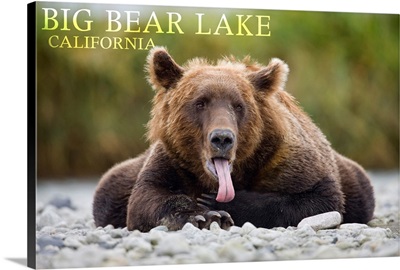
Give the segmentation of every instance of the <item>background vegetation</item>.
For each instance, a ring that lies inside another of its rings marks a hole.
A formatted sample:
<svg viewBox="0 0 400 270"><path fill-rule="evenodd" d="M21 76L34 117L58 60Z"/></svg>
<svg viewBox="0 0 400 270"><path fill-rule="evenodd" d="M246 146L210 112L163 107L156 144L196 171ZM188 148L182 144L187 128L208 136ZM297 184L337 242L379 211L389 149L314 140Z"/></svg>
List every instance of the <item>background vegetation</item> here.
<svg viewBox="0 0 400 270"><path fill-rule="evenodd" d="M327 136L335 149L359 162L368 169L398 169L399 163L399 15L393 15L280 11L195 9L155 7L149 8L130 6L117 6L122 10L140 10L146 24L150 12L155 10L162 25L166 25L166 11L178 11L186 18L192 16L193 20L181 24L189 29L184 35L152 34L136 34L135 37L152 38L156 45L166 46L179 64L191 58L199 56L216 60L223 55L232 54L241 57L249 54L260 62L267 63L271 57L278 57L286 61L291 69L286 89L291 93ZM39 3L38 7L37 42L37 164L39 179L87 176L99 176L114 164L139 154L148 146L144 136L152 99L154 93L146 81L143 68L148 51L132 50L76 49L51 49L48 44L49 31L43 31L43 13L41 9L47 3ZM215 28L222 14L226 14L233 30L238 29L235 14L270 15L271 37L219 36L194 35L196 22L194 12L207 13L207 25ZM103 5L95 6L69 4L70 9L88 8L95 10L96 20L106 20L100 15L106 9L116 9L116 6ZM105 36L103 25L83 35ZM55 34L74 36L74 30L67 33L59 31ZM66 8L65 4L52 4L51 7ZM126 35L121 31L118 36Z"/></svg>

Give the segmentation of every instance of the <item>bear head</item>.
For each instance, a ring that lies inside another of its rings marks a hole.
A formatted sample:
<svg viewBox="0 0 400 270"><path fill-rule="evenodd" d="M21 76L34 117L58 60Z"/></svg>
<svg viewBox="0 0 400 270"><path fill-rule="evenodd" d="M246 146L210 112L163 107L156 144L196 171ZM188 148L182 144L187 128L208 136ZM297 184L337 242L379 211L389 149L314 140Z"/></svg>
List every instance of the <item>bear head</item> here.
<svg viewBox="0 0 400 270"><path fill-rule="evenodd" d="M276 124L271 124L273 117L272 106L269 101L275 93L283 89L287 78L288 66L282 61L276 58L271 60L267 66L263 66L257 63L253 63L248 59L237 61L232 58L225 58L214 64L210 63L204 59L194 58L181 67L174 61L165 48L157 47L151 50L147 59L147 66L148 80L156 92L153 102L152 114L148 126L148 139L153 143L160 141L164 144L169 156L181 166L196 175L203 185L210 190L218 190L217 201L228 202L234 198L234 189L231 176L231 172L243 164L257 159L254 155L268 134L275 134L275 129L279 129Z"/></svg>

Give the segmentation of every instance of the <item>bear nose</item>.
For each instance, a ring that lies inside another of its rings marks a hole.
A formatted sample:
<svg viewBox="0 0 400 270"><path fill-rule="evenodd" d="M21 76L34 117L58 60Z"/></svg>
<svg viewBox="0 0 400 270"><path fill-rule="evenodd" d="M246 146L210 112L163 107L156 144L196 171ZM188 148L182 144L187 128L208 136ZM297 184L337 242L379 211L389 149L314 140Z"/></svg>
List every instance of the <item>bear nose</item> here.
<svg viewBox="0 0 400 270"><path fill-rule="evenodd" d="M233 147L235 139L235 135L234 134L231 130L227 129L215 129L210 133L209 138L210 141L213 148L218 151L219 154L223 155Z"/></svg>

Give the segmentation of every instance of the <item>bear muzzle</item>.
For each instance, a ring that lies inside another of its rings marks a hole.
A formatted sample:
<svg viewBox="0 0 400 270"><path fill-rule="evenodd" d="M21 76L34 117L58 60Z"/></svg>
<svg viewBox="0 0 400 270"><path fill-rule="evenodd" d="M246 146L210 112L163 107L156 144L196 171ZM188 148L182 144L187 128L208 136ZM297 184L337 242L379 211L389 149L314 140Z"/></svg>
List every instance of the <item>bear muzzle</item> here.
<svg viewBox="0 0 400 270"><path fill-rule="evenodd" d="M230 159L230 152L232 149L235 143L235 134L229 129L216 129L209 133L209 141L213 152L213 156L219 157L221 158Z"/></svg>

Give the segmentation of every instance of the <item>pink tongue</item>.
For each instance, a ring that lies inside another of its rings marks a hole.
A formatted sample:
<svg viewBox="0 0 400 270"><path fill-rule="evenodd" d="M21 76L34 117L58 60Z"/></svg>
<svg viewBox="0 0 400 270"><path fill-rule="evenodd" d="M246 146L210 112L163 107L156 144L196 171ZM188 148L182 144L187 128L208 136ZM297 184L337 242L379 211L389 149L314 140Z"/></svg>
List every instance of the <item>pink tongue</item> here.
<svg viewBox="0 0 400 270"><path fill-rule="evenodd" d="M228 160L219 158L215 158L214 160L214 164L216 169L219 181L219 186L218 193L216 199L219 202L228 202L234 199L235 193L230 173Z"/></svg>

